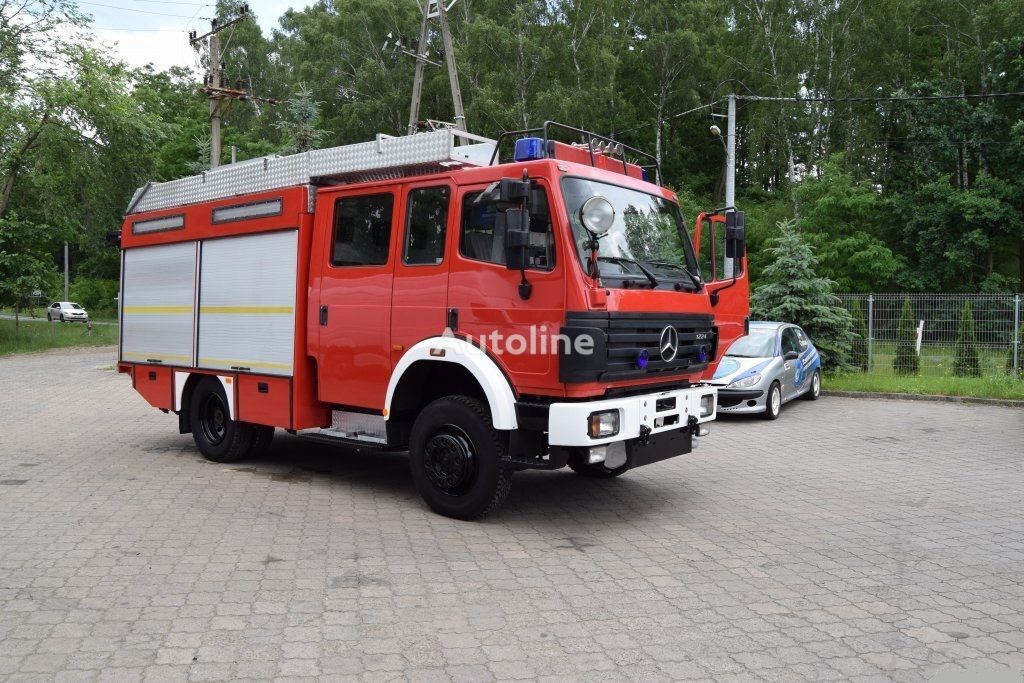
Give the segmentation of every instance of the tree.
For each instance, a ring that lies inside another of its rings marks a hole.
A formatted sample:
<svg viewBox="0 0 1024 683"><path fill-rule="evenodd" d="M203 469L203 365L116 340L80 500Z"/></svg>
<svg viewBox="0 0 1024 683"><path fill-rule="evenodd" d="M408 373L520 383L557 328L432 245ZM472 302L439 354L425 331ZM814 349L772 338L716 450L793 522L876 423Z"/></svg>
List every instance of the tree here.
<svg viewBox="0 0 1024 683"><path fill-rule="evenodd" d="M326 133L317 127L319 120L319 103L313 100L312 91L303 84L299 84L296 94L288 101L288 108L289 118L279 122L275 125L283 134L286 143L281 154L291 154L308 151L317 147Z"/></svg>
<svg viewBox="0 0 1024 683"><path fill-rule="evenodd" d="M19 311L34 298L34 292L39 291L44 298L58 290L60 276L47 249L46 231L35 225L19 219L16 215L0 216L0 306L14 308L17 328Z"/></svg>
<svg viewBox="0 0 1024 683"><path fill-rule="evenodd" d="M955 375L961 377L980 377L981 369L971 305L969 300L965 300L958 329L956 348L953 370Z"/></svg>
<svg viewBox="0 0 1024 683"><path fill-rule="evenodd" d="M795 226L795 220L778 223L779 232L766 249L770 261L763 271L761 285L757 287L751 298L751 305L758 318L799 324L813 340L821 355L823 366L833 370L848 367L850 346L854 338L851 328L852 322L850 314L832 292L834 282L816 275L817 260L812 249Z"/></svg>
<svg viewBox="0 0 1024 683"><path fill-rule="evenodd" d="M869 371L868 330L864 313L859 301L854 299L851 306L852 328L854 337L851 343L850 358L851 364L856 368L865 372Z"/></svg>
<svg viewBox="0 0 1024 683"><path fill-rule="evenodd" d="M896 347L893 363L893 369L897 374L906 375L917 375L919 371L919 359L916 349L916 322L909 298L905 298L898 321Z"/></svg>

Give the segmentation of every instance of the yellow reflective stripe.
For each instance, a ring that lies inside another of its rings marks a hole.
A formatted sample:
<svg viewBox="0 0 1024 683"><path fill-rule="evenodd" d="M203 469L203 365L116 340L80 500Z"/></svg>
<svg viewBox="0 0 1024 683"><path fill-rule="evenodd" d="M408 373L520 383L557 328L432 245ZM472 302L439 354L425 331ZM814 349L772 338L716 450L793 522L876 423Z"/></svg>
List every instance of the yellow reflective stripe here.
<svg viewBox="0 0 1024 683"><path fill-rule="evenodd" d="M126 306L122 309L123 313L128 314L190 314L194 311L192 306L185 306L157 305L155 306Z"/></svg>
<svg viewBox="0 0 1024 683"><path fill-rule="evenodd" d="M294 310L292 306L260 306L256 305L242 306L214 306L202 306L199 311L205 314L241 314L264 315L285 315L292 314Z"/></svg>
<svg viewBox="0 0 1024 683"><path fill-rule="evenodd" d="M225 366L229 368L236 367L272 369L289 370L293 367L291 363L283 363L251 361L232 359L200 358L199 361L200 366Z"/></svg>
<svg viewBox="0 0 1024 683"><path fill-rule="evenodd" d="M130 358L142 360L149 360L149 359L191 362L191 356L175 354L149 353L130 352L126 351L122 353L122 357L126 359Z"/></svg>

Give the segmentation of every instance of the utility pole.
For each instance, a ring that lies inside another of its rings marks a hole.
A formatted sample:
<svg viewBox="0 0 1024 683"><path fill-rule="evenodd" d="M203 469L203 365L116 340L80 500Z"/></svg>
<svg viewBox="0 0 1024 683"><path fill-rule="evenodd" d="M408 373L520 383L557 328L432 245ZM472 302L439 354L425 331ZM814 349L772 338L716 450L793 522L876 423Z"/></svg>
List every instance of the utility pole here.
<svg viewBox="0 0 1024 683"><path fill-rule="evenodd" d="M418 129L420 107L425 66L430 65L440 67L440 64L429 59L426 51L429 35L429 20L436 16L439 20L455 115L454 129L466 131L466 121L455 59L454 49L447 12L451 5L445 7L444 0L423 0L421 28L415 52L403 47L401 38L395 42L402 53L414 58L416 62L407 134L414 134Z"/></svg>
<svg viewBox="0 0 1024 683"><path fill-rule="evenodd" d="M726 145L726 156L725 208L734 208L735 202L735 171L736 149L736 95L731 93L728 96L728 111Z"/></svg>
<svg viewBox="0 0 1024 683"><path fill-rule="evenodd" d="M221 56L220 32L246 19L250 12L248 4L242 4L238 17L222 23L216 18L211 19L211 31L199 36L196 31L189 32L189 42L193 46L209 38L209 70L204 80L203 92L208 95L210 107L211 143L210 167L215 168L220 165L221 153L221 121L236 100L261 102L277 104L277 100L258 97L239 87L231 88L224 86L224 67Z"/></svg>
<svg viewBox="0 0 1024 683"><path fill-rule="evenodd" d="M63 253L64 259L64 300L69 301L69 265L68 244L65 240Z"/></svg>

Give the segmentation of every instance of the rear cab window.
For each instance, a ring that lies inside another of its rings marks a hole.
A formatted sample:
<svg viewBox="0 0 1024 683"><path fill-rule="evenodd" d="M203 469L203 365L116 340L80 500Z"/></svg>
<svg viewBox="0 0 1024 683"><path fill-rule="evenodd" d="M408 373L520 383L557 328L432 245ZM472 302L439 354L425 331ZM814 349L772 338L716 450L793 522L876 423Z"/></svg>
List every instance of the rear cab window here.
<svg viewBox="0 0 1024 683"><path fill-rule="evenodd" d="M384 265L388 263L394 201L393 193L389 193L340 197L335 203L331 257L331 266L338 267Z"/></svg>

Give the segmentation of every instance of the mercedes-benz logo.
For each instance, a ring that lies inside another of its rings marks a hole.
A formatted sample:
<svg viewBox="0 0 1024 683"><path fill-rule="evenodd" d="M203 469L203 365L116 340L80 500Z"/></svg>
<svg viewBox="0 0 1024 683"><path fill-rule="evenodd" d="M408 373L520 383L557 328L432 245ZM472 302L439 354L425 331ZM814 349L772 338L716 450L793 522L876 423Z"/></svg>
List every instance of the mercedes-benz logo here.
<svg viewBox="0 0 1024 683"><path fill-rule="evenodd" d="M664 328L661 333L659 343L659 350L662 360L667 363L672 362L675 358L678 352L679 343L678 332L674 326L669 325Z"/></svg>

